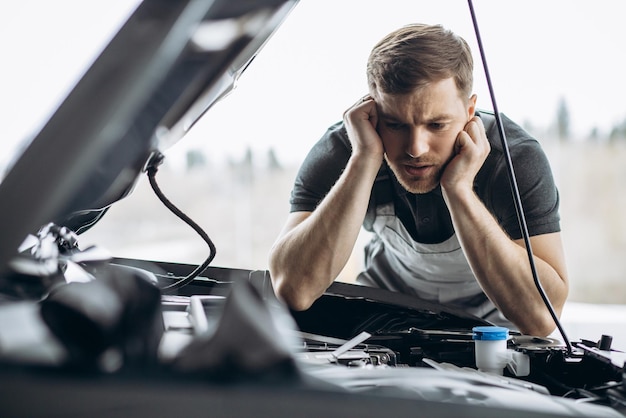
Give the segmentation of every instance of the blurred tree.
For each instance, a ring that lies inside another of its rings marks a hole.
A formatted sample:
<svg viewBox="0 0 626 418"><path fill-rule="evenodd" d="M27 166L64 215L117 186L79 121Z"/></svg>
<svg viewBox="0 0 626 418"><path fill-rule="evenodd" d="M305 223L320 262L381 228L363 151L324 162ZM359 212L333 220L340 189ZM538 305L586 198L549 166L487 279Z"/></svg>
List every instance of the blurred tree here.
<svg viewBox="0 0 626 418"><path fill-rule="evenodd" d="M252 149L248 146L246 149L242 164L246 167L251 168L253 165L253 153Z"/></svg>
<svg viewBox="0 0 626 418"><path fill-rule="evenodd" d="M625 121L623 121L619 124L614 125L610 132L609 139L612 142L619 140L623 140L626 139L626 119L623 120Z"/></svg>
<svg viewBox="0 0 626 418"><path fill-rule="evenodd" d="M244 156L241 162L236 164L232 167L236 174L239 181L245 185L249 185L253 182L254 178L254 158L252 149L248 146L246 149Z"/></svg>
<svg viewBox="0 0 626 418"><path fill-rule="evenodd" d="M282 166L279 161L273 147L271 147L268 151L268 156L267 154L268 162L268 167L270 171L278 171L282 170Z"/></svg>
<svg viewBox="0 0 626 418"><path fill-rule="evenodd" d="M201 150L195 149L189 149L186 154L186 167L187 171L197 168L201 168L206 166L206 158L204 154Z"/></svg>
<svg viewBox="0 0 626 418"><path fill-rule="evenodd" d="M592 128L589 134L589 139L594 142L598 142L600 138L600 133L598 128L597 126Z"/></svg>
<svg viewBox="0 0 626 418"><path fill-rule="evenodd" d="M557 112L557 135L560 140L566 140L570 138L570 116L568 107L565 100L562 96L559 101Z"/></svg>

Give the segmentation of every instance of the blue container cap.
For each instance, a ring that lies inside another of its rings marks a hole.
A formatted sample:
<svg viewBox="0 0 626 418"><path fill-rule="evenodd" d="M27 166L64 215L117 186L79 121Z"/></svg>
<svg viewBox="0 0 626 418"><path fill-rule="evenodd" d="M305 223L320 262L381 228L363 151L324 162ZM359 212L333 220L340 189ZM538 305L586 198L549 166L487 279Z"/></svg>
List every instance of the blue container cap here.
<svg viewBox="0 0 626 418"><path fill-rule="evenodd" d="M507 340L508 336L509 329L504 327L492 326L478 326L473 328L473 340L485 340L490 341Z"/></svg>

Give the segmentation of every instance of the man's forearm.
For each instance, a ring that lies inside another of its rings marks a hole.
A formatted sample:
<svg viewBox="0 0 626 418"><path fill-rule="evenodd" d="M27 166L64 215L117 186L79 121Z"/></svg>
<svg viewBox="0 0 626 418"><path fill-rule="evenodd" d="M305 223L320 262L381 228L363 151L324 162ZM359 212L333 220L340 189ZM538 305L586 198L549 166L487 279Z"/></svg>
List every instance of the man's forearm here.
<svg viewBox="0 0 626 418"><path fill-rule="evenodd" d="M293 308L300 310L308 308L330 285L339 274L347 262L357 238L366 212L373 183L381 163L374 159L360 158L353 156L349 161L342 175L315 211L308 216L292 214L293 224L287 224L281 236L273 246L270 255L270 270L276 293Z"/></svg>
<svg viewBox="0 0 626 418"><path fill-rule="evenodd" d="M461 193L444 193L453 221L455 229L465 254L476 277L485 292L507 318L519 327L520 332L535 335L547 335L554 329L555 325L536 287L531 271L527 252L522 241L515 242L509 238L472 190ZM560 243L560 237L548 235L533 237L530 242L536 242L540 248L534 257L534 263L543 288L559 315L567 295L567 282Z"/></svg>

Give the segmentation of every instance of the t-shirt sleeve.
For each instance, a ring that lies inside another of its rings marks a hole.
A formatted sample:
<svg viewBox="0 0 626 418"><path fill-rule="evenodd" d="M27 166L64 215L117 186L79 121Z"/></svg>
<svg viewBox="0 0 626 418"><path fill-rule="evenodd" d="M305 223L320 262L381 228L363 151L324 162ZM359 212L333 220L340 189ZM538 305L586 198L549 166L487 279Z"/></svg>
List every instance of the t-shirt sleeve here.
<svg viewBox="0 0 626 418"><path fill-rule="evenodd" d="M295 180L290 199L291 212L305 211L312 212L319 204L339 178L344 169L351 154L351 147L343 123L340 122L330 127L322 137L312 148L301 165Z"/></svg>
<svg viewBox="0 0 626 418"><path fill-rule="evenodd" d="M530 236L538 235L560 231L559 196L548 159L538 142L531 138L527 138L510 148L510 154L516 181L520 195L527 228ZM521 239L522 235L505 161L502 161L493 172L493 191L492 196L495 215L503 228L514 239Z"/></svg>

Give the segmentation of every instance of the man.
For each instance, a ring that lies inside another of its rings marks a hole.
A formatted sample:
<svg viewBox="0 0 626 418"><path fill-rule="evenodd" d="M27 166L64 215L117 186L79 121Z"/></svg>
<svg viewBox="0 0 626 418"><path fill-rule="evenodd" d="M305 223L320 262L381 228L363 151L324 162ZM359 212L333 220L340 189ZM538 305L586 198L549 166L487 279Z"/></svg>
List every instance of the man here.
<svg viewBox="0 0 626 418"><path fill-rule="evenodd" d="M346 265L362 225L375 234L366 249L365 269L356 282L411 294L468 312L530 335L547 336L556 327L534 283L511 192L505 160L493 115L476 111L476 94L471 94L473 62L467 42L440 26L413 24L389 34L372 49L367 66L369 93L344 113L343 121L331 127L308 155L299 172L292 193L290 215L270 254L270 270L276 294L295 310L306 310L330 285ZM536 269L542 286L559 316L569 290L560 232L559 199L548 162L538 143L507 118L504 124L525 212Z"/></svg>

